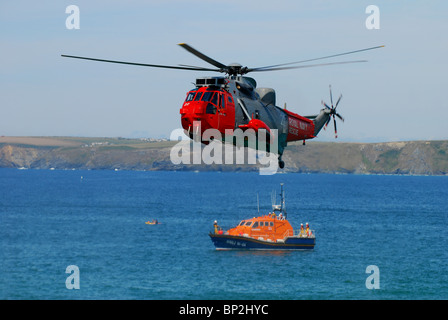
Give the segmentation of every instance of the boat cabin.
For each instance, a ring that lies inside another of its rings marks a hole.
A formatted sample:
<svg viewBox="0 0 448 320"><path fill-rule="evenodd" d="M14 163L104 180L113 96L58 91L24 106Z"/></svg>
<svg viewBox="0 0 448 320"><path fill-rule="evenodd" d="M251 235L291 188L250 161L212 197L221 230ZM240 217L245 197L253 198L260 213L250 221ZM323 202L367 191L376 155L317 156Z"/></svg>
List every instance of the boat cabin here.
<svg viewBox="0 0 448 320"><path fill-rule="evenodd" d="M257 239L270 240L275 241L278 239L283 239L287 236L293 236L293 229L289 222L281 216L276 215L271 213L271 214L266 215L250 219L242 220L237 227L228 230L227 234L231 235L251 237Z"/></svg>

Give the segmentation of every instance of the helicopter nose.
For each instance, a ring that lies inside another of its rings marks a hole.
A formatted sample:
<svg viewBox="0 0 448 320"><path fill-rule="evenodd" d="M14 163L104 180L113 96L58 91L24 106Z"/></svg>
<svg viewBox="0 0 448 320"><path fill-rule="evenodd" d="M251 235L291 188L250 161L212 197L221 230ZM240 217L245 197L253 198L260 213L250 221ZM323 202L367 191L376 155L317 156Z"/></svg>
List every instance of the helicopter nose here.
<svg viewBox="0 0 448 320"><path fill-rule="evenodd" d="M195 122L199 122L203 123L206 121L203 121L205 117L205 109L202 103L190 103L192 102L184 104L184 105L180 110L182 127L187 131L191 131L192 128Z"/></svg>
<svg viewBox="0 0 448 320"><path fill-rule="evenodd" d="M191 115L183 114L181 118L181 121L183 129L188 131L189 130L190 130L193 124L194 120L192 116Z"/></svg>
<svg viewBox="0 0 448 320"><path fill-rule="evenodd" d="M196 113L188 115L186 114L181 117L182 126L186 133L190 138L194 135L198 135L202 136L206 130L214 128L213 123L206 114L199 114Z"/></svg>
<svg viewBox="0 0 448 320"><path fill-rule="evenodd" d="M202 114L192 113L183 113L181 117L181 122L183 129L187 131L188 132L192 132L194 126L197 126L198 124L203 122L203 116Z"/></svg>

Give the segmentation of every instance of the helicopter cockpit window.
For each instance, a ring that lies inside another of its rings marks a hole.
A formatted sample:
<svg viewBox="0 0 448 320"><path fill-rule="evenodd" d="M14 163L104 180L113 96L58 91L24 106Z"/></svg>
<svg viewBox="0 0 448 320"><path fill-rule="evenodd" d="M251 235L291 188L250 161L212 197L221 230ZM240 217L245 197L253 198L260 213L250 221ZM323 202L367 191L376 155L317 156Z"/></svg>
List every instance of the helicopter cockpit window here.
<svg viewBox="0 0 448 320"><path fill-rule="evenodd" d="M205 92L202 97L201 101L210 101L211 95L212 97L213 92Z"/></svg>
<svg viewBox="0 0 448 320"><path fill-rule="evenodd" d="M187 101L192 101L194 99L195 93L196 92L192 92L188 93L186 100Z"/></svg>
<svg viewBox="0 0 448 320"><path fill-rule="evenodd" d="M225 100L223 95L222 94L220 101L221 99L221 108L224 109L225 107Z"/></svg>
<svg viewBox="0 0 448 320"><path fill-rule="evenodd" d="M198 92L194 100L195 101L199 101L201 98L203 93L202 92Z"/></svg>
<svg viewBox="0 0 448 320"><path fill-rule="evenodd" d="M214 105L218 105L218 93L215 93L213 96L212 100L211 98L211 103L216 104Z"/></svg>
<svg viewBox="0 0 448 320"><path fill-rule="evenodd" d="M229 94L228 98L228 102L231 103L232 103L232 98Z"/></svg>
<svg viewBox="0 0 448 320"><path fill-rule="evenodd" d="M211 103L208 103L206 109L206 114L216 114L216 110L217 110L216 106Z"/></svg>

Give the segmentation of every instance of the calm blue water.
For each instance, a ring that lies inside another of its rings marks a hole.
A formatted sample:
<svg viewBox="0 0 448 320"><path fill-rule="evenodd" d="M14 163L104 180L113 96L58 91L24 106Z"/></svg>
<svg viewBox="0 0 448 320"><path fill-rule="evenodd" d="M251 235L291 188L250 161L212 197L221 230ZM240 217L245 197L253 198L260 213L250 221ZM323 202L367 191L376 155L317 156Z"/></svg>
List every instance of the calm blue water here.
<svg viewBox="0 0 448 320"><path fill-rule="evenodd" d="M256 173L222 173L30 170L0 169L0 238L1 244L0 299L322 299L448 299L448 212L448 177L277 174L273 176L261 176ZM313 252L272 252L216 251L207 235L215 218L221 226L233 227L239 220L257 215L257 193L259 194L261 211L267 212L271 204L271 191L280 189L280 182L284 182L289 219L296 226L307 221L317 232L317 245ZM80 290L67 290L65 283L68 275L65 271L68 265L77 265L80 271ZM380 289L372 290L366 289L366 267L374 264L379 268ZM163 224L154 226L143 223L156 217Z"/></svg>

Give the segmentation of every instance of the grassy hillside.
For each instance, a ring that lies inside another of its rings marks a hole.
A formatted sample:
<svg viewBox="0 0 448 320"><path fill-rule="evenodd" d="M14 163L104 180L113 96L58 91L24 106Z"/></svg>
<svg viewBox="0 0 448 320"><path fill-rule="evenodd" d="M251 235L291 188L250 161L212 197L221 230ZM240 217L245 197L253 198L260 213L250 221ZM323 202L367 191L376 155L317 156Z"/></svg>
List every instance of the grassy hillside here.
<svg viewBox="0 0 448 320"><path fill-rule="evenodd" d="M184 164L174 165L170 159L170 150L179 142L167 141L152 141L141 139L62 137L0 137L0 167L21 168L94 169L151 170L192 170L249 171L258 170L259 165L222 165L214 164L210 165L202 164L192 165ZM448 141L420 141L377 143L335 143L310 141L305 146L300 143L289 144L283 156L286 166L283 171L311 173L319 172L330 173L386 174L417 174L444 175L448 174Z"/></svg>
<svg viewBox="0 0 448 320"><path fill-rule="evenodd" d="M410 141L408 142L372 143L320 143L318 142L310 143L305 146L295 144L289 146L285 153L284 157L286 162L291 164L291 170L303 172L325 172L358 173L387 174L428 174L443 175L448 173L448 141Z"/></svg>

